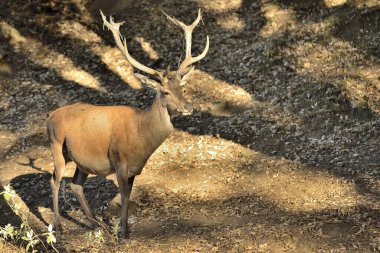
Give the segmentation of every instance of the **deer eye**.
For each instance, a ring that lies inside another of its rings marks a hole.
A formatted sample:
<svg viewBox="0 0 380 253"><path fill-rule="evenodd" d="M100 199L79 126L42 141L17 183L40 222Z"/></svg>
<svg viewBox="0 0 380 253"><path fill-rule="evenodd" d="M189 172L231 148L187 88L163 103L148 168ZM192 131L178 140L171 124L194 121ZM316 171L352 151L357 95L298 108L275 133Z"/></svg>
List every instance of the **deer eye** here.
<svg viewBox="0 0 380 253"><path fill-rule="evenodd" d="M183 94L187 93L188 90L187 89L183 89Z"/></svg>
<svg viewBox="0 0 380 253"><path fill-rule="evenodd" d="M166 96L170 95L171 93L167 91L165 91L162 93Z"/></svg>

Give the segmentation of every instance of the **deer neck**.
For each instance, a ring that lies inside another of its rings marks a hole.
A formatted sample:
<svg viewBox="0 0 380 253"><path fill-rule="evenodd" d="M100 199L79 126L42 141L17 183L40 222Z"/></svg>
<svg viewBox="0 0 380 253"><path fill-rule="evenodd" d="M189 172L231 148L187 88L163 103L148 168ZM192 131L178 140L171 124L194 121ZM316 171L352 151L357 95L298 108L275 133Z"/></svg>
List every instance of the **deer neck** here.
<svg viewBox="0 0 380 253"><path fill-rule="evenodd" d="M170 116L167 108L164 104L159 91L158 91L151 107L148 111L145 111L142 115L139 128L139 135L143 142L146 149L153 153L165 140L171 133L174 129L174 128L170 120Z"/></svg>

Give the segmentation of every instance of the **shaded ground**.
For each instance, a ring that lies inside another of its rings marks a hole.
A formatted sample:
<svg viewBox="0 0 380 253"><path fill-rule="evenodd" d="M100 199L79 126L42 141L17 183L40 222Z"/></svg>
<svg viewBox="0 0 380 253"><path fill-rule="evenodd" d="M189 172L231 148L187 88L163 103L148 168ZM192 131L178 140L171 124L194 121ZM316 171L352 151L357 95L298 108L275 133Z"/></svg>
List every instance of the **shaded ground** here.
<svg viewBox="0 0 380 253"><path fill-rule="evenodd" d="M65 231L56 246L62 252L151 252L203 252L207 251L258 252L380 252L380 155L379 150L380 116L380 5L375 1L294 1L290 0L256 1L190 1L168 0L164 1L139 1L127 12L118 15L115 20L127 20L122 29L127 38L131 53L145 64L156 61L161 68L177 63L183 48L180 31L165 20L162 10L188 23L195 18L198 7L204 12L203 25L196 30L193 45L196 52L203 47L206 33L211 37L210 51L190 80L187 96L197 110L192 116L175 119L176 132L157 150L136 182L132 195L131 222L131 240L121 245L96 240L90 236L90 228L75 199L66 186L73 173L73 165L68 166L60 199ZM110 32L102 30L99 16L92 17L82 0L40 0L38 4L18 0L0 2L0 121L0 177L2 185L11 183L16 191L22 209L29 213L35 228L42 229L53 220L48 172L53 169L44 125L49 112L62 105L78 102L101 104L125 104L147 109L154 95L150 90L142 88L132 74L132 69L114 46ZM108 224L115 224L120 211L112 199L117 195L117 187L111 179L91 177L86 184L85 191L92 207ZM0 199L0 225L20 222ZM0 245L6 250L12 251L13 245Z"/></svg>

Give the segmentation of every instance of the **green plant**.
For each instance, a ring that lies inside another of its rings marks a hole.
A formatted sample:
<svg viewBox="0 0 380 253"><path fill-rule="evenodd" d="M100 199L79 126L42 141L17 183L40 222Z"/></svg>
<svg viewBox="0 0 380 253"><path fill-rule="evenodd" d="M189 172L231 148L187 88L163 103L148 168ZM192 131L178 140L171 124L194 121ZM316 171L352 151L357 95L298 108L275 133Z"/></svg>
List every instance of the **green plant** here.
<svg viewBox="0 0 380 253"><path fill-rule="evenodd" d="M103 231L99 229L100 230L95 231L91 231L86 234L88 239L91 243L97 243L101 244L105 242L106 241L103 234Z"/></svg>
<svg viewBox="0 0 380 253"><path fill-rule="evenodd" d="M26 214L21 213L19 205L15 201L15 192L10 185L6 185L8 186L4 186L4 191L0 192L0 195L2 195L11 209L21 220L21 224L19 228L12 225L8 224L3 227L0 226L0 241L5 240L17 243L21 243L21 245L25 245L26 252L37 252L36 245L41 244L45 251L48 252L47 248L40 236L46 237L46 243L51 246L54 251L57 252L59 251L54 247L54 243L56 243L56 237L55 237L52 225L47 226L48 232L40 235L37 234L30 225ZM26 245L23 243L25 241Z"/></svg>
<svg viewBox="0 0 380 253"><path fill-rule="evenodd" d="M111 230L112 236L113 241L116 241L117 243L118 239L118 235L120 231L120 228L119 223L117 223L113 226L112 227L112 232Z"/></svg>
<svg viewBox="0 0 380 253"><path fill-rule="evenodd" d="M39 242L38 235L35 235L33 231L34 230L29 230L31 231L26 231L26 237L25 235L21 237L21 239L27 242L26 249L27 253L31 247L32 248L32 252L36 252L38 251L34 249L35 247Z"/></svg>
<svg viewBox="0 0 380 253"><path fill-rule="evenodd" d="M110 242L115 243L119 242L118 235L119 231L120 233L120 228L119 223L112 227L111 231L108 231L108 230L105 224L96 220L93 221L98 224L101 228L99 230L95 231L91 231L87 233L87 237L89 240L90 241L98 243L103 243L106 241L104 237L105 235L109 240Z"/></svg>

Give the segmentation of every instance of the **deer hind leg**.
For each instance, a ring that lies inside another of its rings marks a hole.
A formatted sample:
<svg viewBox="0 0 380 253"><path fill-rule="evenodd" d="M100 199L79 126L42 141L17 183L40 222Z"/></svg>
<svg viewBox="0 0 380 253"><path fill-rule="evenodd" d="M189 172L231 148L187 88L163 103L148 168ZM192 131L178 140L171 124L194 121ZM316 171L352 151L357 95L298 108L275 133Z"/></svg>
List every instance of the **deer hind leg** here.
<svg viewBox="0 0 380 253"><path fill-rule="evenodd" d="M83 186L89 174L84 172L77 166L72 182L70 185L70 187L73 192L76 196L79 201L80 204L86 215L93 225L97 224L95 217L84 195L83 188Z"/></svg>
<svg viewBox="0 0 380 253"><path fill-rule="evenodd" d="M53 156L54 168L54 172L52 177L51 178L50 182L52 190L53 199L54 215L55 216L54 221L54 225L56 229L60 229L62 227L61 224L61 219L59 211L59 202L58 197L60 185L60 182L63 176L63 173L65 169L66 163L62 150L62 144L58 143L59 142L55 142L51 144L51 145Z"/></svg>

